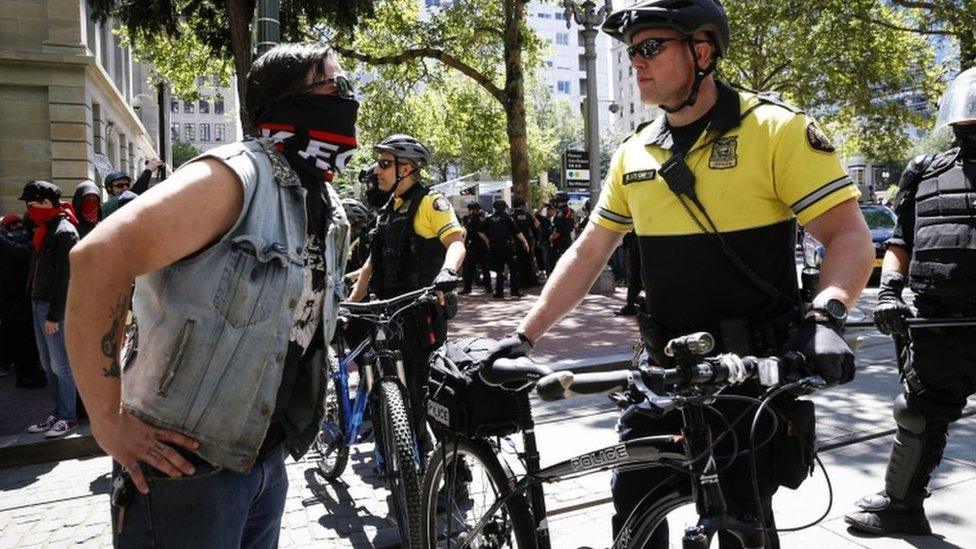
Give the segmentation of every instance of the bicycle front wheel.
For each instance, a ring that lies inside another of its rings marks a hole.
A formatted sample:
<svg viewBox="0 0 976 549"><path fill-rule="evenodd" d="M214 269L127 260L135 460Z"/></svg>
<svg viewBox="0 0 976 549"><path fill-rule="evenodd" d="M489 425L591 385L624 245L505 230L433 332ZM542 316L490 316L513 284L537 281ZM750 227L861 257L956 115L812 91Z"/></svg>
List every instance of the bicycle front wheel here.
<svg viewBox="0 0 976 549"><path fill-rule="evenodd" d="M401 537L404 546L412 548L421 547L421 513L420 492L421 466L410 418L400 385L395 380L382 380L379 384L379 414L381 450L385 464L387 479L392 495L392 503Z"/></svg>
<svg viewBox="0 0 976 549"><path fill-rule="evenodd" d="M642 549L652 546L652 538L657 528L671 512L683 506L694 502L692 495L675 487L672 483L664 490L654 490L653 495L646 496L627 522L622 531L614 542L613 549Z"/></svg>
<svg viewBox="0 0 976 549"><path fill-rule="evenodd" d="M514 494L491 515L483 528L477 534L472 531L501 495L507 493L510 482L491 447L484 440L445 440L438 445L430 458L425 475L422 497L424 508L423 548L452 548L467 542L469 547L480 549L511 548L528 549L536 547L532 517L524 494Z"/></svg>

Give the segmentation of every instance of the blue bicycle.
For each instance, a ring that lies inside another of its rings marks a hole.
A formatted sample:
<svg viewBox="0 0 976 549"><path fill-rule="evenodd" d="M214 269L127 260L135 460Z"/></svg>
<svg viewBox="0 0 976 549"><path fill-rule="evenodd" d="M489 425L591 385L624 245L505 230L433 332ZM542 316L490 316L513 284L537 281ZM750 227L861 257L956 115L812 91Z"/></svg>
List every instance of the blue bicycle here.
<svg viewBox="0 0 976 549"><path fill-rule="evenodd" d="M325 417L314 448L319 453L318 468L325 479L334 480L341 475L347 464L350 446L368 437L370 433L362 428L367 413L372 420L378 468L392 494L392 505L403 542L407 547L418 547L420 543L421 516L420 487L422 476L422 458L412 423L402 355L398 350L386 347L391 336L396 331L398 317L419 306L434 304L437 299L431 286L388 299L365 302L344 302L340 304L341 311L337 342L338 363L330 374L332 389L327 395ZM350 379L350 370L354 364L358 375L358 383L353 397ZM361 342L347 352L347 335Z"/></svg>

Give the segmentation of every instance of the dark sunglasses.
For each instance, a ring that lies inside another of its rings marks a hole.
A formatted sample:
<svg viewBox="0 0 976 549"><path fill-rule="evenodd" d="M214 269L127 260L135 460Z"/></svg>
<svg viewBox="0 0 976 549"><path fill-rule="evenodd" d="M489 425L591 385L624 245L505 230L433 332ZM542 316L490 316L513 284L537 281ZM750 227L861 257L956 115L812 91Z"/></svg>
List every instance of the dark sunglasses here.
<svg viewBox="0 0 976 549"><path fill-rule="evenodd" d="M377 165L378 165L380 169L385 170L389 168L395 164L395 160L381 159L377 161Z"/></svg>
<svg viewBox="0 0 976 549"><path fill-rule="evenodd" d="M131 184L129 183L117 183L112 185L115 188L130 188Z"/></svg>
<svg viewBox="0 0 976 549"><path fill-rule="evenodd" d="M663 49L666 43L676 41L685 41L685 38L649 38L638 43L638 44L631 46L626 49L629 59L632 60L638 55L645 59L649 59L659 54Z"/></svg>
<svg viewBox="0 0 976 549"><path fill-rule="evenodd" d="M355 95L354 87L350 80L344 75L337 75L332 77L316 80L302 87L300 91L305 92L315 89L320 86L329 85L334 85L337 90L334 95L344 99L353 99Z"/></svg>

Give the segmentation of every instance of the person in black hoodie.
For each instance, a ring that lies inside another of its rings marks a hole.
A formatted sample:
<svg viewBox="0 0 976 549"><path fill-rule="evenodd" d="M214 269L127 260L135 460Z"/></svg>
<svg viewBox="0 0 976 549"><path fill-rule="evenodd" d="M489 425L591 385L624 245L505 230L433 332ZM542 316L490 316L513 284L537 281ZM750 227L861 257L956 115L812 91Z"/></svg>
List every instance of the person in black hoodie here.
<svg viewBox="0 0 976 549"><path fill-rule="evenodd" d="M16 375L16 387L32 389L45 387L46 377L40 365L34 334L30 301L27 286L27 279L31 256L30 246L32 230L19 214L9 214L0 218L0 366L12 365Z"/></svg>
<svg viewBox="0 0 976 549"><path fill-rule="evenodd" d="M26 185L20 199L26 203L28 215L37 227L32 243L33 253L28 281L34 316L35 337L42 365L47 375L49 388L55 403L54 411L45 419L27 428L30 433L44 433L46 437L58 437L66 435L77 427L77 396L76 387L69 364L64 339L64 315L69 275L69 252L79 239L76 227L77 221L71 208L60 203L61 189L48 181L32 181Z"/></svg>
<svg viewBox="0 0 976 549"><path fill-rule="evenodd" d="M80 238L84 238L97 224L103 217L102 213L100 192L97 186L90 181L83 181L76 187L72 201L72 205L79 222L77 229Z"/></svg>

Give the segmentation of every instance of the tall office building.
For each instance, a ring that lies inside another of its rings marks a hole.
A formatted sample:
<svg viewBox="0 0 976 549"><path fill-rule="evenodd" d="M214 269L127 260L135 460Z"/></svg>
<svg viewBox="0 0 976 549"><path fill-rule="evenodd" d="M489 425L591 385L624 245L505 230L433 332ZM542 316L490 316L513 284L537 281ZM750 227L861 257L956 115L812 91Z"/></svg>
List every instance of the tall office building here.
<svg viewBox="0 0 976 549"><path fill-rule="evenodd" d="M164 120L162 137L160 131L158 103L158 89L147 84L148 68L133 60L130 50L120 46L113 32L116 22L95 23L87 0L19 0L15 2L0 1L0 166L0 212L21 211L24 206L16 200L25 183L35 179L47 179L60 186L69 198L80 181L90 180L100 184L107 171L116 169L136 173L147 159L158 155L161 136L163 149L169 157Z"/></svg>
<svg viewBox="0 0 976 549"><path fill-rule="evenodd" d="M197 87L200 97L195 100L182 100L172 96L169 103L170 133L184 143L189 143L202 152L217 146L238 140L243 136L238 114L235 77L225 87L219 86L211 77L199 77Z"/></svg>

